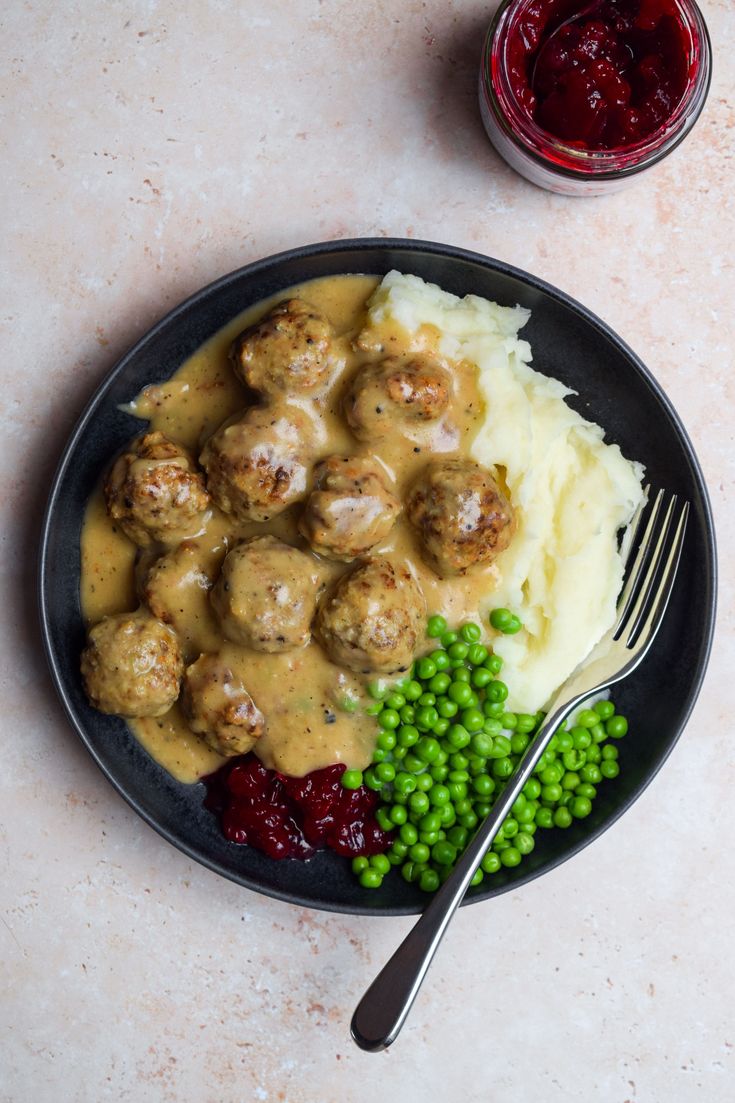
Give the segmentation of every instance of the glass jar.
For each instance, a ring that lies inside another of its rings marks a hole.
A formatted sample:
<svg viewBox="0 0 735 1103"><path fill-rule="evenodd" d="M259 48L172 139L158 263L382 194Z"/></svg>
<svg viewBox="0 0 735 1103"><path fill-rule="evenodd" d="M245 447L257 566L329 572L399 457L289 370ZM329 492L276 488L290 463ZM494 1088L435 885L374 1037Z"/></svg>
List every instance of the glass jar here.
<svg viewBox="0 0 735 1103"><path fill-rule="evenodd" d="M561 139L541 127L521 101L512 77L513 57L529 45L528 27L523 21L537 16L544 7L543 0L504 0L490 25L484 45L479 84L480 111L487 134L498 152L510 166L534 184L557 193L575 196L603 195L622 189L673 151L689 132L702 111L711 81L711 44L703 17L694 0L674 0L686 68L685 86L680 100L664 123L642 140L608 149L584 148L584 144ZM528 67L543 47L544 37L536 47L527 49ZM577 0L576 9L583 14L587 4L582 0ZM545 0L550 9L556 0Z"/></svg>

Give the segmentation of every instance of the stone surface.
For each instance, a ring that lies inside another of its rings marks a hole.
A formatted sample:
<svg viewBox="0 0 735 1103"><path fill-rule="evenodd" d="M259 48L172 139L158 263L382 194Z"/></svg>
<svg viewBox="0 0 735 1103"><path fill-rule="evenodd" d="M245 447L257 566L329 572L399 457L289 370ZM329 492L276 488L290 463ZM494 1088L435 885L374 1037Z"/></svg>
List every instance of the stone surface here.
<svg viewBox="0 0 735 1103"><path fill-rule="evenodd" d="M2 360L2 715L4 763L0 778L0 1099L5 1103L147 1101L357 1103L374 1099L541 1100L567 1103L725 1100L733 1097L732 937L735 885L724 817L735 782L727 704L735 660L733 642L733 106L735 18L731 0L703 0L715 48L714 82L705 114L683 148L635 188L610 198L572 201L534 189L499 162L480 128L475 85L481 36L496 3L405 0L175 3L138 0L100 4L7 1L2 14ZM621 822L575 860L525 889L460 913L400 1041L386 1055L363 1055L349 1041L348 1021L356 999L408 928L409 920L349 919L300 910L248 893L194 865L143 825L102 778L69 729L47 677L36 627L34 553L39 519L57 454L89 394L110 366L163 312L204 283L251 260L310 240L391 234L447 241L504 259L553 282L599 313L642 355L683 416L705 470L717 518L723 579L718 634L705 688L682 741L658 778Z"/></svg>

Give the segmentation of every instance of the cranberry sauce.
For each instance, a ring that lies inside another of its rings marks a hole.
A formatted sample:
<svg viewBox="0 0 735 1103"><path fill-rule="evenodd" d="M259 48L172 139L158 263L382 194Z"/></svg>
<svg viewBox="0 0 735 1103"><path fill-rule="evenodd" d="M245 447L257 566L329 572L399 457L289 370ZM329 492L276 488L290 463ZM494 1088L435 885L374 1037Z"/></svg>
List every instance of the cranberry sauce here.
<svg viewBox="0 0 735 1103"><path fill-rule="evenodd" d="M550 40L558 27L588 5L582 0L534 0L522 17L509 47L509 75L516 97L529 116L543 129L569 144L592 150L608 150L641 142L659 130L670 118L685 94L689 77L690 40L675 0L604 0L589 16L573 19Z"/></svg>
<svg viewBox="0 0 735 1103"><path fill-rule="evenodd" d="M364 787L349 791L340 784L345 765L338 764L313 772L301 778L287 777L264 767L253 754L234 759L203 780L207 789L205 807L219 815L224 835L230 841L255 847L273 858L310 858L317 848L328 846L339 854L348 856L371 855L384 851L392 841L391 836L380 829L373 815L379 801L377 794Z"/></svg>

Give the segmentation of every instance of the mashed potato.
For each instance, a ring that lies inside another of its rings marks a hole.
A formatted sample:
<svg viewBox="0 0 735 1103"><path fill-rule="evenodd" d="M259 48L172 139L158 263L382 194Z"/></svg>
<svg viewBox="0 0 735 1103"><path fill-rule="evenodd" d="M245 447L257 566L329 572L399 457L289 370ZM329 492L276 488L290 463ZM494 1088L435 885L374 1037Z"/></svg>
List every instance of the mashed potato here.
<svg viewBox="0 0 735 1103"><path fill-rule="evenodd" d="M495 469L506 484L519 524L511 546L497 558L500 580L496 590L488 594L486 612L501 605L519 614L525 628L515 636L497 636L492 645L506 662L504 674L510 689L509 707L531 713L542 707L613 623L616 600L623 579L617 537L643 498L641 465L627 460L617 445L604 443L604 430L571 409L564 400L572 391L558 380L544 376L530 367L531 347L517 335L530 316L526 309L503 307L473 295L461 299L414 276L390 272L375 291L369 306L370 323L397 320L411 335L429 323L441 332L440 352L450 359L464 359L477 364L480 389L486 404L485 421L471 448L477 462Z"/></svg>

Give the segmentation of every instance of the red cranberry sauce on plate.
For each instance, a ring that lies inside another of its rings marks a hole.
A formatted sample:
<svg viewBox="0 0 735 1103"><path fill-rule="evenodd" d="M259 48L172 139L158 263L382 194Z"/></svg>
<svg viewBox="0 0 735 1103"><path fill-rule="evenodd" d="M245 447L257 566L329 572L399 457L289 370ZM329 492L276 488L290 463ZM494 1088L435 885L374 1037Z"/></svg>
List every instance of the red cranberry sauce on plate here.
<svg viewBox="0 0 735 1103"><path fill-rule="evenodd" d="M207 790L205 806L219 816L223 832L229 841L255 847L276 860L289 857L303 859L311 857L316 849L327 846L339 854L351 857L382 853L391 843L391 836L379 827L373 815L379 801L378 795L363 786L354 790L345 789L340 782L345 766L339 763L313 772L301 778L291 778L264 767L253 754L234 759L203 780Z"/></svg>
<svg viewBox="0 0 735 1103"><path fill-rule="evenodd" d="M662 128L682 100L690 75L691 41L676 0L604 0L588 15L574 20L575 12L585 12L586 0L535 0L524 14L509 45L509 77L519 103L542 129L570 144L593 150L607 150L640 142Z"/></svg>

